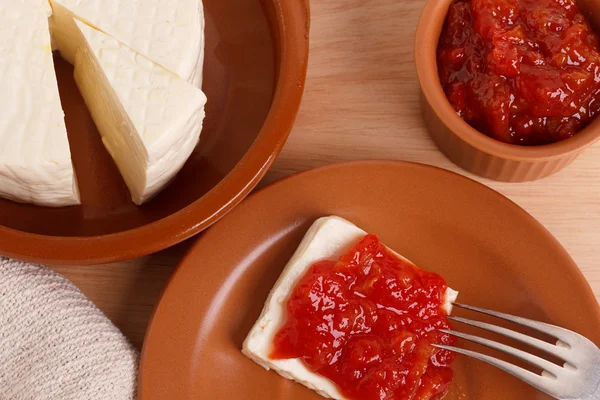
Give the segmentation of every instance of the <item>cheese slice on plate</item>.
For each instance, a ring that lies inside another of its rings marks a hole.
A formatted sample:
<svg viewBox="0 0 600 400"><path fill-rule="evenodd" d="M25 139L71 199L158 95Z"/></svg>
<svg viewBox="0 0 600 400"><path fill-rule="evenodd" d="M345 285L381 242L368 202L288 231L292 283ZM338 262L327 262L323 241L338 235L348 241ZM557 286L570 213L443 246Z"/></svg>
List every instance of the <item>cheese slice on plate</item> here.
<svg viewBox="0 0 600 400"><path fill-rule="evenodd" d="M285 320L287 298L294 288L297 281L302 278L311 266L318 261L336 259L347 252L364 237L367 233L344 219L337 217L325 217L319 219L312 225L271 291L260 316L244 342L242 352L251 359L266 369L272 369L284 377L294 380L315 391L325 397L342 400L345 398L334 383L328 379L309 370L300 359L270 359L269 355L273 349L273 340ZM444 308L449 314L458 292L448 288L445 297ZM398 255L403 260L409 261Z"/></svg>
<svg viewBox="0 0 600 400"><path fill-rule="evenodd" d="M104 144L116 163L131 193L133 201L137 204L141 204L156 194L177 174L189 157L198 142L204 117L205 96L201 90L103 33L75 20L79 38L70 38L79 48L75 60L75 80L99 130Z"/></svg>
<svg viewBox="0 0 600 400"><path fill-rule="evenodd" d="M5 0L0 8L0 183L0 196L21 202L26 202L46 206L62 206L79 204L79 196L69 146L54 68L48 21L50 10L47 0Z"/></svg>
<svg viewBox="0 0 600 400"><path fill-rule="evenodd" d="M73 19L77 19L101 31L200 88L201 86L204 52L204 15L202 1L198 0L50 0L54 11L52 21L54 43L66 60L73 64L77 48L71 38L76 37Z"/></svg>

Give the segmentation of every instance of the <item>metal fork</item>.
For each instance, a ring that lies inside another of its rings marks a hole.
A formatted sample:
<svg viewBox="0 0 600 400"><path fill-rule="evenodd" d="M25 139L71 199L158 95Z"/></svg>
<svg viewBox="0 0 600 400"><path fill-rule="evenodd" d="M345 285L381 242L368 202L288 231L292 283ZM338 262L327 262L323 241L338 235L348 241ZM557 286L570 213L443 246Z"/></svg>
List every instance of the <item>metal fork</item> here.
<svg viewBox="0 0 600 400"><path fill-rule="evenodd" d="M556 345L495 325L459 317L449 316L451 320L463 323L496 333L516 340L543 351L564 361L563 367L549 361L513 347L490 340L452 330L439 330L445 333L507 353L543 370L540 375L502 360L480 353L451 346L439 345L434 346L472 357L490 364L503 370L520 379L541 391L559 400L600 400L600 349L588 339L572 331L549 324L467 305L454 303L455 306L489 315L528 327L553 337L557 339Z"/></svg>

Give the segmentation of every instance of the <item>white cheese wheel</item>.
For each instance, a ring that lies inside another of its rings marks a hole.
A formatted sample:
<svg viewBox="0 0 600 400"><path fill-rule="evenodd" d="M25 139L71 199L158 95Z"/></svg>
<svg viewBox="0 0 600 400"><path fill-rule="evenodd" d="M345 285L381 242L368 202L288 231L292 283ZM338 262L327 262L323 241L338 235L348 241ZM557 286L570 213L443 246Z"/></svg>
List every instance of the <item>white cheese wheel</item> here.
<svg viewBox="0 0 600 400"><path fill-rule="evenodd" d="M49 7L45 0L3 1L0 10L0 111L0 196L16 201L46 206L64 206L79 204L79 196L69 146L54 68L48 23Z"/></svg>
<svg viewBox="0 0 600 400"><path fill-rule="evenodd" d="M17 201L47 206L62 206L79 204L79 196L53 64L52 47L59 49L65 59L75 65L75 78L105 144L120 170L135 203L141 204L159 192L182 167L198 142L204 116L205 95L200 90L204 49L204 18L201 0L160 1L156 0L17 0L3 2L0 8L0 106L3 110L0 122L0 196Z"/></svg>

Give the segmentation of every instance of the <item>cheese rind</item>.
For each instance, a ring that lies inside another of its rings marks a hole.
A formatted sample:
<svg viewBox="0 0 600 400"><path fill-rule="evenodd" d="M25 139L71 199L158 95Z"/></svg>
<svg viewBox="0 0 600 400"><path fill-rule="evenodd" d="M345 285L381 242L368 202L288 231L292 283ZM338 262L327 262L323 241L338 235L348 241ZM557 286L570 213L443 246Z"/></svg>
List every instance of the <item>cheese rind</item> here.
<svg viewBox="0 0 600 400"><path fill-rule="evenodd" d="M72 164L63 111L61 106L53 62L48 24L49 8L47 0L20 0L5 2L0 7L0 90L0 169L0 196L16 201L54 207L80 204L76 179Z"/></svg>
<svg viewBox="0 0 600 400"><path fill-rule="evenodd" d="M87 24L105 33L123 44L183 78L197 87L201 87L204 54L204 14L202 0L51 0L54 11L53 26L55 44L65 59L73 63L77 49L70 40L74 26L69 21L74 18Z"/></svg>
<svg viewBox="0 0 600 400"><path fill-rule="evenodd" d="M75 20L80 38L73 41L79 49L75 58L75 79L102 137L103 143L115 161L131 193L133 201L137 204L141 204L157 194L180 170L198 143L204 117L205 96L201 90L103 33Z"/></svg>
<svg viewBox="0 0 600 400"><path fill-rule="evenodd" d="M282 376L300 383L325 397L341 400L345 399L335 384L328 379L311 371L298 359L278 359L274 360L269 358L272 348L273 339L284 322L287 299L298 281L315 262L327 259L336 259L348 251L360 240L365 236L366 232L349 222L339 217L325 217L317 220L307 232L298 248L288 263L271 291L260 316L244 342L242 352L248 357L263 367L268 370L272 369ZM458 293L451 289L447 289L444 308L449 314ZM410 263L410 261L395 253L400 258Z"/></svg>

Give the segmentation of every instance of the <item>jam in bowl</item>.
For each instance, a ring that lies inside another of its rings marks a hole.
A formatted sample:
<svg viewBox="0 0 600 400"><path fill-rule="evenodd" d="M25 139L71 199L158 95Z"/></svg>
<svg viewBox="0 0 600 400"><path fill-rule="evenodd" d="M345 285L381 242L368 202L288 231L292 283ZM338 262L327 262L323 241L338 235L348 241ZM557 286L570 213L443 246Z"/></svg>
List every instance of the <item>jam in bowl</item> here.
<svg viewBox="0 0 600 400"><path fill-rule="evenodd" d="M457 0L450 5L445 24L438 43L437 58L440 80L448 99L460 117L481 132L503 142L522 145L543 145L572 137L588 124L600 111L600 54L598 38L573 0Z"/></svg>
<svg viewBox="0 0 600 400"><path fill-rule="evenodd" d="M421 14L415 37L415 63L422 94L421 103L425 125L438 148L452 161L463 169L489 179L511 182L531 181L551 175L567 166L600 138L599 98L600 90L600 53L597 36L600 25L600 1L590 0L428 0Z"/></svg>

